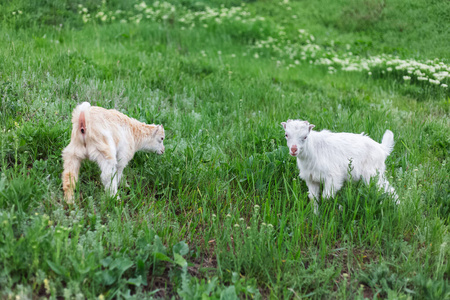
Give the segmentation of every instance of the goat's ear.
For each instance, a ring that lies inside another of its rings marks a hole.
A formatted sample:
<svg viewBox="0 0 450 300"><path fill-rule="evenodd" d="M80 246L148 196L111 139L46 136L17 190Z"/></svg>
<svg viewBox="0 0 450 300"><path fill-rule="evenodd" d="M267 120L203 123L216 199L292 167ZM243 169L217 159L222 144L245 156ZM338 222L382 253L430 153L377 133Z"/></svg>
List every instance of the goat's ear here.
<svg viewBox="0 0 450 300"><path fill-rule="evenodd" d="M309 128L308 126L309 130L310 133L313 127L314 129L315 125L311 124L309 124Z"/></svg>
<svg viewBox="0 0 450 300"><path fill-rule="evenodd" d="M288 123L284 122L281 122L281 126L282 125L285 130L286 128L286 124Z"/></svg>
<svg viewBox="0 0 450 300"><path fill-rule="evenodd" d="M152 136L156 136L156 135L160 129L161 127L161 125L155 125L157 126L153 125L149 125L151 126L155 126L153 127L154 129L152 132Z"/></svg>

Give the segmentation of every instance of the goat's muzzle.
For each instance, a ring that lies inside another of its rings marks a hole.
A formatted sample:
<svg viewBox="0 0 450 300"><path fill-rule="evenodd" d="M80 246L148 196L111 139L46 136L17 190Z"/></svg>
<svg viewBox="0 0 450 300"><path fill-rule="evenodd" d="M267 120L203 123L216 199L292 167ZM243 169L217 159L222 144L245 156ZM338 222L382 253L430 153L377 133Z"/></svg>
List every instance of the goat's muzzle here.
<svg viewBox="0 0 450 300"><path fill-rule="evenodd" d="M293 156L297 156L298 153L298 149L297 145L293 145L290 149L290 155Z"/></svg>

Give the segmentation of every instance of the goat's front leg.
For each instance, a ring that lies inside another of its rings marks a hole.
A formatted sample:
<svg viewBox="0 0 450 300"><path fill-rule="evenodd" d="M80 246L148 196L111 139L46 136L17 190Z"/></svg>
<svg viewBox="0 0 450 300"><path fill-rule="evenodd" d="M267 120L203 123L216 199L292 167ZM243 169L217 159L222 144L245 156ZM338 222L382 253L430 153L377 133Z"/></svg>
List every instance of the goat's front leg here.
<svg viewBox="0 0 450 300"><path fill-rule="evenodd" d="M117 162L118 160L117 167L117 171L116 182L117 186L119 186L123 173L124 169L130 160L125 157L126 156L120 155L122 153L118 153L117 157L118 155ZM126 185L127 187L129 186L127 185Z"/></svg>
<svg viewBox="0 0 450 300"><path fill-rule="evenodd" d="M343 182L330 178L326 178L324 181L324 187L323 194L323 198L327 199L332 198L334 198L337 192L338 191L342 188L343 184Z"/></svg>
<svg viewBox="0 0 450 300"><path fill-rule="evenodd" d="M339 191L341 189L343 185L343 181L334 180L331 178L327 178L324 182L323 198L325 199L334 198L338 190ZM340 211L341 210L343 209L341 205L338 205Z"/></svg>
<svg viewBox="0 0 450 300"><path fill-rule="evenodd" d="M112 186L116 187L115 188L115 190L114 194L116 194L123 174L124 166L123 166L120 164L117 165L117 170L115 176L114 175ZM120 199L119 195L117 198L118 199Z"/></svg>
<svg viewBox="0 0 450 300"><path fill-rule="evenodd" d="M308 187L308 196L311 201L312 201L314 210L314 214L318 215L318 206L320 187L320 183L309 180L307 180L306 183Z"/></svg>
<svg viewBox="0 0 450 300"><path fill-rule="evenodd" d="M111 196L115 196L117 194L118 186L118 177L117 170L116 161L111 159L107 160L106 159L102 161L99 164L101 171L101 178L102 182L105 187L105 191Z"/></svg>

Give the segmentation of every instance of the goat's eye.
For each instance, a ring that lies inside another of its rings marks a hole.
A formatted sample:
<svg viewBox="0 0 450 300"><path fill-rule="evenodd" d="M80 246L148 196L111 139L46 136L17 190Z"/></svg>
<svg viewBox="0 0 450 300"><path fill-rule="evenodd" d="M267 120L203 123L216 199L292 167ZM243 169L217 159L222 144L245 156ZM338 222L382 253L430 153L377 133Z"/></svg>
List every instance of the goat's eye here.
<svg viewBox="0 0 450 300"><path fill-rule="evenodd" d="M288 134L285 134L285 137L288 138Z"/></svg>
<svg viewBox="0 0 450 300"><path fill-rule="evenodd" d="M307 138L307 136L306 136L302 139L306 140Z"/></svg>
<svg viewBox="0 0 450 300"><path fill-rule="evenodd" d="M161 137L161 141L165 140L164 139L164 137Z"/></svg>

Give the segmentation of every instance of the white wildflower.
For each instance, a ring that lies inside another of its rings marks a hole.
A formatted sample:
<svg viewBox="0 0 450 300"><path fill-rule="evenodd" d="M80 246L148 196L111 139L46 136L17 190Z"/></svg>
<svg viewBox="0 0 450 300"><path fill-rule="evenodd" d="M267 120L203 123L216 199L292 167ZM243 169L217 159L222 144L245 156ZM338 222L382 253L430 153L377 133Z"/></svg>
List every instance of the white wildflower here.
<svg viewBox="0 0 450 300"><path fill-rule="evenodd" d="M145 1L141 2L138 6L139 9L145 9L147 6L145 2L143 2Z"/></svg>
<svg viewBox="0 0 450 300"><path fill-rule="evenodd" d="M429 82L433 84L438 85L440 84L440 81L438 80L434 80L430 78L429 81Z"/></svg>
<svg viewBox="0 0 450 300"><path fill-rule="evenodd" d="M416 70L414 73L414 75L421 76L425 76L425 73L423 73L419 70Z"/></svg>

